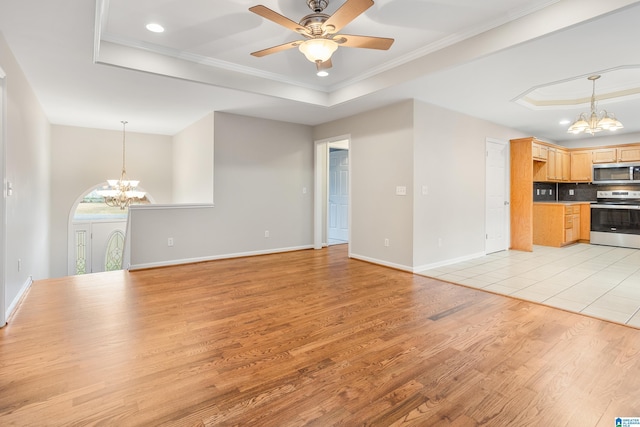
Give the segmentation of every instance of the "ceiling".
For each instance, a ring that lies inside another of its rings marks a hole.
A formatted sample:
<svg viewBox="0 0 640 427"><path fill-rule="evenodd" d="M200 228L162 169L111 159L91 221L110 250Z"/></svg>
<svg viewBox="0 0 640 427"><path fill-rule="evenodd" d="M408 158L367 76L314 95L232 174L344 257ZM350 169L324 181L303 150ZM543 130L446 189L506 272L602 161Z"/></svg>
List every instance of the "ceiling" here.
<svg viewBox="0 0 640 427"><path fill-rule="evenodd" d="M296 48L257 59L250 52L301 39L298 34L250 12L247 8L261 3L296 22L311 12L304 0L55 0L3 0L0 4L0 29L52 124L119 130L121 120L127 120L130 131L173 135L213 110L311 125L315 125L412 98L521 130L529 135L557 142L580 138L566 133L567 124L559 125L560 119L572 120L587 109L593 84L586 78L594 73L603 75L596 83L596 95L607 95L597 105L614 113L626 126L618 132L640 132L640 68L640 51L630 42L640 40L640 1L607 0L376 0L374 5L347 25L340 33L395 38L389 51L340 47L333 57L329 77L316 77L315 68ZM165 33L151 33L144 28L150 21L164 25ZM345 0L331 0L324 13L333 14Z"/></svg>

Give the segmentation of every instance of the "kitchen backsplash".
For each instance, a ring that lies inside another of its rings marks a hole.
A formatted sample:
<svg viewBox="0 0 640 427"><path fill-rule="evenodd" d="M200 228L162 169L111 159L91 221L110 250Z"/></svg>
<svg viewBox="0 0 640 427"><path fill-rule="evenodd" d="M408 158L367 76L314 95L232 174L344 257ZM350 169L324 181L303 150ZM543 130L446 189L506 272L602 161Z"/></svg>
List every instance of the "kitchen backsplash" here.
<svg viewBox="0 0 640 427"><path fill-rule="evenodd" d="M533 196L534 194L533 201L553 201L557 200L557 189L558 185L554 183L543 183L538 182L534 183Z"/></svg>
<svg viewBox="0 0 640 427"><path fill-rule="evenodd" d="M535 182L533 188L533 201L583 201L592 202L596 201L596 195L597 191L630 190L640 191L640 184L614 185L596 185L588 183L543 183Z"/></svg>

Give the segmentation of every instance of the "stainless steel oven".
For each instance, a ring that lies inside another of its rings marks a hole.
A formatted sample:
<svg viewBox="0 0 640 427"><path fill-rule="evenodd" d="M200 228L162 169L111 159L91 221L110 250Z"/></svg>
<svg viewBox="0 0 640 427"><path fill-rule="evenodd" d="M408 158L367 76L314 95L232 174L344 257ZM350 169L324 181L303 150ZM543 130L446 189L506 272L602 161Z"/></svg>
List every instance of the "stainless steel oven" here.
<svg viewBox="0 0 640 427"><path fill-rule="evenodd" d="M597 244L635 248L640 249L640 191L628 191L597 191L598 202L591 205L591 225L590 240L592 244Z"/></svg>

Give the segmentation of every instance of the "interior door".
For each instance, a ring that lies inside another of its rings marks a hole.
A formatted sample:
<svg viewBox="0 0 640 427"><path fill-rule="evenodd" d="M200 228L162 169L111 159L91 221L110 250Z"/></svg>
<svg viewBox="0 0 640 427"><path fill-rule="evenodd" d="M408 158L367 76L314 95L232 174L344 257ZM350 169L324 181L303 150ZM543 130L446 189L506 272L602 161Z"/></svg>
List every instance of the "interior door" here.
<svg viewBox="0 0 640 427"><path fill-rule="evenodd" d="M487 139L486 144L486 233L485 253L491 253L505 250L509 247L507 239L508 233L509 207L509 202L507 198L507 174L508 144L502 141Z"/></svg>
<svg viewBox="0 0 640 427"><path fill-rule="evenodd" d="M331 148L329 155L329 195L328 232L329 244L334 243L343 243L348 241L349 230L348 229L348 204L349 196L348 191L349 187L348 182L349 152L345 149L335 149Z"/></svg>

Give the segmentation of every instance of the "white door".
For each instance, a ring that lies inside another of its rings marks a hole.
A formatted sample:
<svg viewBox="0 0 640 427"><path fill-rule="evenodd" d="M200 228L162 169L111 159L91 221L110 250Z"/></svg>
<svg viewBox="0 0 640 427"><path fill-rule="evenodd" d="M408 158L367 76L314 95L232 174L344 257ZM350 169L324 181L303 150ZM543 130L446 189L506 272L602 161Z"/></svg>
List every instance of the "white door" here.
<svg viewBox="0 0 640 427"><path fill-rule="evenodd" d="M113 259L119 255L121 260L121 253L124 237L126 225L126 221L101 221L99 222L87 221L81 222L74 222L72 226L72 233L73 237L70 245L68 274L72 275L94 273L101 272L113 269Z"/></svg>
<svg viewBox="0 0 640 427"><path fill-rule="evenodd" d="M91 228L91 257L92 273L107 271L107 261L109 258L108 248L114 245L109 244L114 242L112 238L118 238L113 234L117 232L124 236L126 225L126 221L116 221L112 222L93 222ZM118 247L114 248L117 252Z"/></svg>
<svg viewBox="0 0 640 427"><path fill-rule="evenodd" d="M349 163L348 154L348 150L342 149L331 149L329 156L329 195L328 232L329 244L334 243L342 243L348 241L348 202L349 198L348 189L348 169Z"/></svg>
<svg viewBox="0 0 640 427"><path fill-rule="evenodd" d="M508 236L509 203L507 194L508 148L508 144L502 141L487 139L486 144L486 236L485 252L488 254L508 249Z"/></svg>

